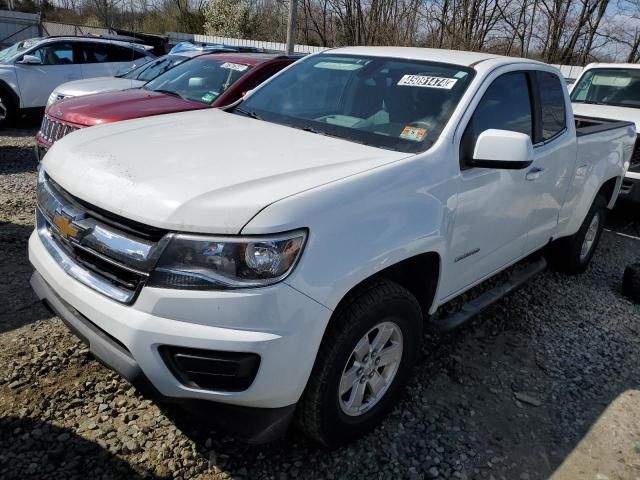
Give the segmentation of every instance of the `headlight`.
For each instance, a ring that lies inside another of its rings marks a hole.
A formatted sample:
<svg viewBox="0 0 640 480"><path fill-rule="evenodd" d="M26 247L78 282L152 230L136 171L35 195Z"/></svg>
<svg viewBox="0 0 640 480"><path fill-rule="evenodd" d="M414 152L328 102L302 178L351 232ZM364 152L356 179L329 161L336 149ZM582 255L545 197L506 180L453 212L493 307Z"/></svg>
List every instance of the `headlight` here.
<svg viewBox="0 0 640 480"><path fill-rule="evenodd" d="M297 231L275 236L256 238L251 237L237 238L230 237L210 238L200 236L178 234L173 237L161 256L147 283L148 286L163 288L190 289L230 289L260 287L276 283L286 278L294 267L302 251L306 238L306 231Z"/></svg>
<svg viewBox="0 0 640 480"><path fill-rule="evenodd" d="M48 107L54 103L63 99L67 97L66 96L62 94L60 94L55 91L50 94L46 105Z"/></svg>

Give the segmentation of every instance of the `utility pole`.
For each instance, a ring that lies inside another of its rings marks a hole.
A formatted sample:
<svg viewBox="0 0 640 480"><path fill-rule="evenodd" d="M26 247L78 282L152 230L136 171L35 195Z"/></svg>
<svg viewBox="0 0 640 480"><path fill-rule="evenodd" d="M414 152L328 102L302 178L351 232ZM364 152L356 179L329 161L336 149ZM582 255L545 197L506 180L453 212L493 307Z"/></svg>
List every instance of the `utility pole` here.
<svg viewBox="0 0 640 480"><path fill-rule="evenodd" d="M297 4L297 0L289 0L289 11L287 33L287 39L286 52L289 56L294 53L294 49L296 33L296 26Z"/></svg>

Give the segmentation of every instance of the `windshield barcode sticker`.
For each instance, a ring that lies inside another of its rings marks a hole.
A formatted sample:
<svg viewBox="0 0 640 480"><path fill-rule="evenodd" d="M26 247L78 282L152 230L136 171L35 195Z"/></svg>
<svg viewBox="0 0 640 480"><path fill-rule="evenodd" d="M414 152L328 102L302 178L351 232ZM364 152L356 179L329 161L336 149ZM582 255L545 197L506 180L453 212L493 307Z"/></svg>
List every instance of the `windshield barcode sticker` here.
<svg viewBox="0 0 640 480"><path fill-rule="evenodd" d="M226 62L221 65L221 68L229 69L239 71L243 71L247 69L249 67L246 65Z"/></svg>
<svg viewBox="0 0 640 480"><path fill-rule="evenodd" d="M452 89L458 79L449 78L415 75L404 75L397 84L401 86L410 86L445 89Z"/></svg>

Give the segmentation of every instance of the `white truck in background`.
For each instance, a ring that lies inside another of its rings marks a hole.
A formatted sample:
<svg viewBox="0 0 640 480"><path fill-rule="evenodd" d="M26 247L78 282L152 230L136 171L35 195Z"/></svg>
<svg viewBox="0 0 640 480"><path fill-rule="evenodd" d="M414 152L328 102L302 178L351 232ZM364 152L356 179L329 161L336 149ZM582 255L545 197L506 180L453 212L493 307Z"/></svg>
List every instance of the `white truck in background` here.
<svg viewBox="0 0 640 480"><path fill-rule="evenodd" d="M571 99L575 115L583 115L602 119L627 121L635 124L636 130L640 130L640 64L624 64L592 63L587 66L577 80L571 92ZM640 204L640 141L637 141L621 188L620 197Z"/></svg>
<svg viewBox="0 0 640 480"><path fill-rule="evenodd" d="M419 356L423 328L453 329L546 267L548 257L558 269L571 273L584 272L594 254L607 213L616 200L637 136L633 123L574 118L566 87L557 69L534 61L475 53L412 48L356 47L330 50L304 58L273 77L227 111L209 110L172 114L110 124L72 133L55 144L42 160L37 189L37 225L28 245L35 292L89 345L91 352L149 396L190 406L249 441L264 442L284 433L292 418L313 440L333 446L355 439L375 427L399 399ZM476 298L445 319L433 320L437 308L521 260L523 264L510 279Z"/></svg>

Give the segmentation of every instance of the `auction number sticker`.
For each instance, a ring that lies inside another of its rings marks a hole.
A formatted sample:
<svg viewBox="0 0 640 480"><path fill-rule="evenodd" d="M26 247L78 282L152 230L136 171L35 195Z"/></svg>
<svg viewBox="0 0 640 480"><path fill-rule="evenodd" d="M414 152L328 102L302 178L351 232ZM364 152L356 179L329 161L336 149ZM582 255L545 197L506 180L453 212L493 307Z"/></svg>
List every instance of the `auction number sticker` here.
<svg viewBox="0 0 640 480"><path fill-rule="evenodd" d="M409 86L444 89L452 89L458 79L418 75L405 75L398 81L397 85L404 86Z"/></svg>
<svg viewBox="0 0 640 480"><path fill-rule="evenodd" d="M248 69L247 65L238 64L234 63L226 62L221 65L221 69L222 68L239 71L244 71Z"/></svg>
<svg viewBox="0 0 640 480"><path fill-rule="evenodd" d="M400 138L409 140L418 141L422 141L425 137L428 131L424 128L415 127L411 126L406 126L400 135Z"/></svg>

